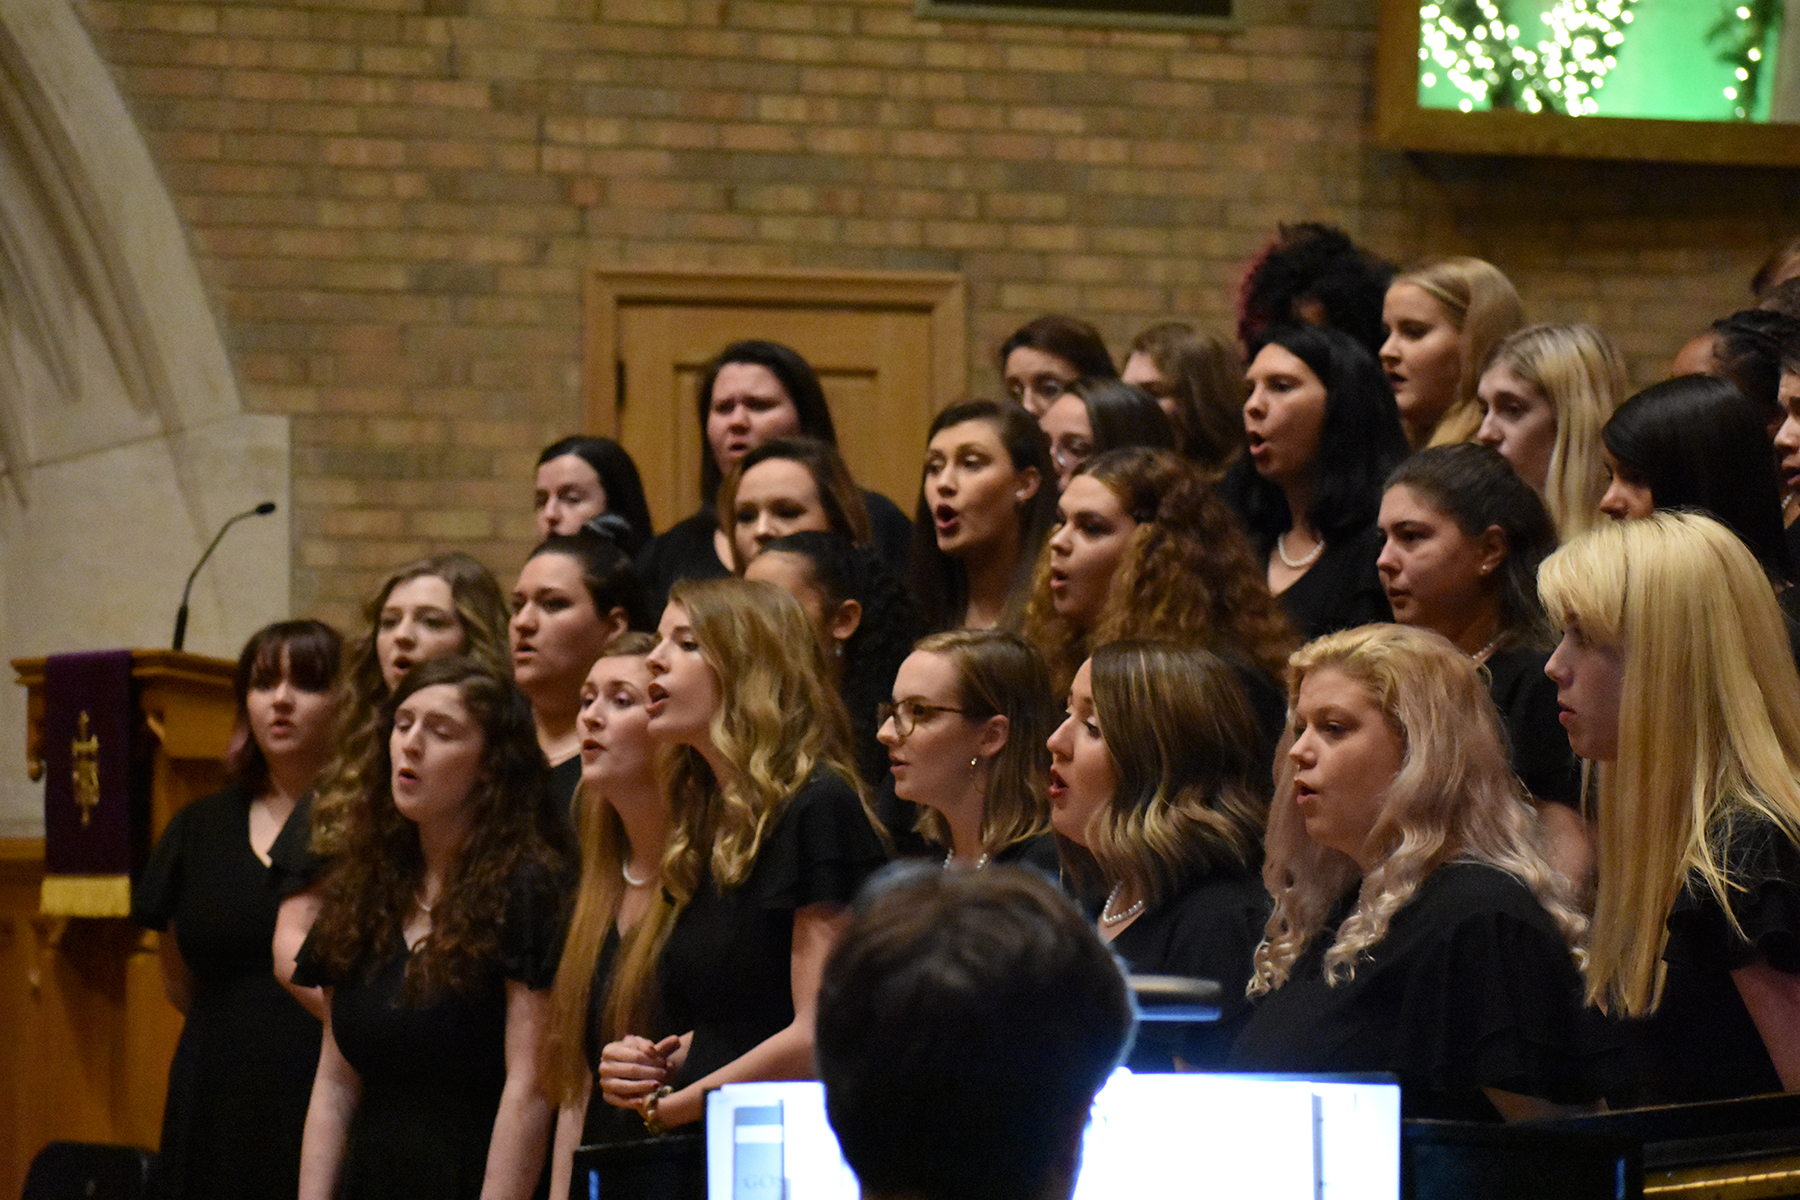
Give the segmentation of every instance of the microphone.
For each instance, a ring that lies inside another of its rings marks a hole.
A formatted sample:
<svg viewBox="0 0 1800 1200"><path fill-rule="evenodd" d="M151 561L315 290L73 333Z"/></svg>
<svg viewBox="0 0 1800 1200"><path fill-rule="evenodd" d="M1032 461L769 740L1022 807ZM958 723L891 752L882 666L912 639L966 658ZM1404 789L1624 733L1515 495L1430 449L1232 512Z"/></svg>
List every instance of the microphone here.
<svg viewBox="0 0 1800 1200"><path fill-rule="evenodd" d="M223 524L187 578L176 620L172 645L172 650L181 651L184 646L187 621L189 613L189 599L193 582L227 531L239 521L252 516L268 515L276 511L276 504L272 501L264 501L252 509L234 515Z"/></svg>

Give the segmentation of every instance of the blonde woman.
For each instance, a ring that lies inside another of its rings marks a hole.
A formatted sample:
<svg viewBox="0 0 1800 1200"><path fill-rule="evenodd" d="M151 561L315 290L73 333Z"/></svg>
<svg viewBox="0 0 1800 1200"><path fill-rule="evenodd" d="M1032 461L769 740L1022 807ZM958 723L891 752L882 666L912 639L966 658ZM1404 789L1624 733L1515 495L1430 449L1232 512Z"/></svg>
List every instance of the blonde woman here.
<svg viewBox="0 0 1800 1200"><path fill-rule="evenodd" d="M1480 375L1477 390L1481 421L1472 440L1496 449L1543 499L1555 523L1560 540L1568 541L1600 522L1599 504L1608 480L1600 432L1626 395L1626 373L1622 356L1600 332L1587 324L1530 326L1509 336L1497 346Z"/></svg>
<svg viewBox="0 0 1800 1200"><path fill-rule="evenodd" d="M589 1105L600 1046L631 1022L630 1014L603 1006L613 962L649 908L660 881L660 863L668 825L668 808L655 768L655 747L647 732L648 653L656 640L649 633L627 632L616 639L590 669L579 694L580 775L576 815L582 869L569 928L551 991L551 1012L543 1049L542 1076L558 1111L551 1176L551 1195L568 1196L572 1152L577 1144L608 1140L607 1130L589 1119L625 1115L605 1105Z"/></svg>
<svg viewBox="0 0 1800 1200"><path fill-rule="evenodd" d="M885 859L883 843L865 809L847 742L847 718L826 677L817 635L794 597L771 584L732 580L677 583L659 626L657 647L649 654L648 731L666 753L672 825L662 860L662 886L613 974L607 1005L633 1005L641 1020L603 1047L598 1077L606 1103L638 1112L649 1137L701 1121L706 1091L728 1082L812 1077L812 1018L820 974L857 888ZM645 1015L651 985L660 1011Z"/></svg>
<svg viewBox="0 0 1800 1200"><path fill-rule="evenodd" d="M1391 385L1409 440L1414 448L1468 441L1481 421L1475 399L1478 370L1496 343L1524 323L1524 311L1515 287L1496 266L1476 258L1450 257L1429 260L1397 276L1389 286L1383 305L1382 324L1388 335L1378 355Z"/></svg>
<svg viewBox="0 0 1800 1200"><path fill-rule="evenodd" d="M1549 557L1540 573L1540 593L1565 635L1545 670L1556 683L1570 742L1596 771L1597 879L1587 966L1588 998L1624 1020L1635 1051L1635 1101L1703 1100L1800 1088L1800 821L1800 689L1782 617L1767 578L1745 546L1721 524L1697 514L1659 512L1645 519L1604 525Z"/></svg>
<svg viewBox="0 0 1800 1200"><path fill-rule="evenodd" d="M1256 1005L1230 1057L1237 1069L1313 1072L1392 1071L1400 1077L1406 1116L1476 1120L1548 1115L1560 1105L1590 1099L1591 1089L1578 1077L1577 1026L1582 992L1576 952L1585 924L1570 902L1567 880L1548 864L1536 816L1509 767L1499 722L1476 663L1442 636L1420 629L1378 624L1323 637L1298 651L1289 670L1293 722L1278 769L1262 876L1275 901L1248 990Z"/></svg>

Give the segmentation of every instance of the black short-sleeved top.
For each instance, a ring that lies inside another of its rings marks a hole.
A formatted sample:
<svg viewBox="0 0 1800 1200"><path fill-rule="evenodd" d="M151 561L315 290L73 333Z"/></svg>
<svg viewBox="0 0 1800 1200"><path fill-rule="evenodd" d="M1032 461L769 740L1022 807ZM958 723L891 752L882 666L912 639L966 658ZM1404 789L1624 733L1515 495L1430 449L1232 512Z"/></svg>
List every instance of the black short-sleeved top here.
<svg viewBox="0 0 1800 1200"><path fill-rule="evenodd" d="M793 1022L791 963L795 911L815 903L848 904L864 880L885 862L884 850L852 787L830 770L819 769L789 803L767 834L745 881L721 892L704 871L695 895L676 918L655 972L662 1002L672 1030L693 1032L686 1064L673 1085L680 1087L733 1061Z"/></svg>
<svg viewBox="0 0 1800 1200"><path fill-rule="evenodd" d="M1628 1099L1642 1104L1722 1099L1782 1091L1782 1084L1729 972L1758 962L1800 976L1800 847L1764 817L1739 810L1723 843L1723 863L1728 879L1746 890L1732 893L1731 908L1743 931L1734 931L1717 899L1697 875L1691 878L1667 918L1668 939L1663 956L1667 971L1660 1005L1648 1018L1624 1022L1639 1091Z"/></svg>
<svg viewBox="0 0 1800 1200"><path fill-rule="evenodd" d="M1454 861L1433 871L1392 919L1386 936L1359 960L1353 980L1328 986L1323 975L1323 958L1357 898L1352 890L1296 962L1285 984L1257 1000L1228 1060L1235 1069L1304 1073L1390 1071L1400 1076L1405 1117L1494 1121L1499 1116L1480 1089L1488 1087L1569 1103L1590 1100L1594 1090L1584 1078L1580 1025L1582 981L1559 929L1527 887L1509 874L1486 864Z"/></svg>
<svg viewBox="0 0 1800 1200"><path fill-rule="evenodd" d="M639 553L637 563L653 614L659 614L674 583L688 579L724 578L733 572L719 560L714 540L718 527L715 509L709 504L649 541ZM895 503L880 493L865 490L862 494L870 516L874 546L888 566L898 574L906 571L911 545L912 524Z"/></svg>
<svg viewBox="0 0 1800 1200"><path fill-rule="evenodd" d="M1507 732L1512 768L1531 794L1538 799L1577 807L1579 803L1581 780L1580 760L1574 755L1559 719L1560 710L1554 683L1543 673L1548 654L1524 646L1496 651L1484 663L1490 692Z"/></svg>
<svg viewBox="0 0 1800 1200"><path fill-rule="evenodd" d="M1213 980L1221 985L1221 1015L1217 1022L1182 1029L1156 1022L1141 1024L1127 1065L1138 1071L1174 1070L1176 1057L1193 1069L1221 1069L1249 1011L1245 996L1255 951L1268 916L1270 900L1255 869L1225 869L1195 879L1167 902L1135 918L1110 944L1134 974L1163 974Z"/></svg>
<svg viewBox="0 0 1800 1200"><path fill-rule="evenodd" d="M512 980L539 991L552 982L560 948L567 884L542 867L527 867L515 877L500 924L500 952L485 977L466 990L448 993L421 1007L400 1002L409 952L397 930L381 960L344 975L333 974L319 961L311 938L300 953L294 981L305 986L331 986L331 1021L338 1047L359 1076L362 1091L347 1136L339 1196L403 1200L421 1196L478 1199L505 1077L506 982Z"/></svg>
<svg viewBox="0 0 1800 1200"><path fill-rule="evenodd" d="M141 926L164 931L173 923L181 957L193 976L194 988L171 1067L159 1154L149 1183L151 1196L222 1196L291 1199L297 1187L300 1142L320 1045L320 1024L274 979L271 946L279 894L276 872L258 858L249 843L250 793L235 785L189 804L171 819L133 889L132 916ZM296 808L288 823L304 825L305 815Z"/></svg>
<svg viewBox="0 0 1800 1200"><path fill-rule="evenodd" d="M1392 612L1375 565L1383 545L1379 528L1372 524L1362 530L1328 539L1318 560L1303 575L1277 597L1305 640L1370 623L1392 621ZM1271 541L1263 550L1267 551L1275 544Z"/></svg>

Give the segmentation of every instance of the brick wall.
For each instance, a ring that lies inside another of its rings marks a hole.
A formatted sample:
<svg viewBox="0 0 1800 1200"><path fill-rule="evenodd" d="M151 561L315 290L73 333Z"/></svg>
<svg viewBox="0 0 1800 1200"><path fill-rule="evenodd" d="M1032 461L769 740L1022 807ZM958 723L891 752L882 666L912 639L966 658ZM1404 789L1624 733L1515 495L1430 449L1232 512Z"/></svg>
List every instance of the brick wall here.
<svg viewBox="0 0 1800 1200"><path fill-rule="evenodd" d="M1362 147L1373 52L1373 0L1260 0L1241 34L1184 34L918 21L908 0L268 0L87 0L83 11L138 117L191 234L250 407L293 418L296 606L341 621L388 566L450 543L472 550L508 579L532 537L527 502L534 451L580 423L579 272L590 263L956 270L969 280L972 385L990 388L992 348L1021 321L1053 308L1089 316L1117 346L1149 320L1176 312L1228 327L1236 277L1278 220L1332 219L1397 261L1444 250L1480 254L1511 273L1535 318L1596 320L1619 340L1641 382L1704 320L1737 306L1752 265L1800 222L1795 172L1409 156Z"/></svg>

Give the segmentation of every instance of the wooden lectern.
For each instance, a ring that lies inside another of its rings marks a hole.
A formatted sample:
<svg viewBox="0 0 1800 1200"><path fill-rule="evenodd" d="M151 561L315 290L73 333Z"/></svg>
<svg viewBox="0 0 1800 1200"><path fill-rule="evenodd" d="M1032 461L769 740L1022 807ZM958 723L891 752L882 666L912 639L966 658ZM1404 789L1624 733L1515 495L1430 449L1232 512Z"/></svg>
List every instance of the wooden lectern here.
<svg viewBox="0 0 1800 1200"><path fill-rule="evenodd" d="M126 919L50 917L39 910L45 858L42 839L0 839L0 1027L7 1031L0 1039L0 1196L19 1195L30 1158L44 1144L55 1139L158 1145L167 1074L182 1019L163 995L155 934L140 930ZM134 776L146 790L152 840L183 805L223 785L222 757L234 722L233 662L174 651L144 650L131 652L133 743L144 760ZM27 772L34 781L44 774L45 659L13 659L19 683L28 689Z"/></svg>

